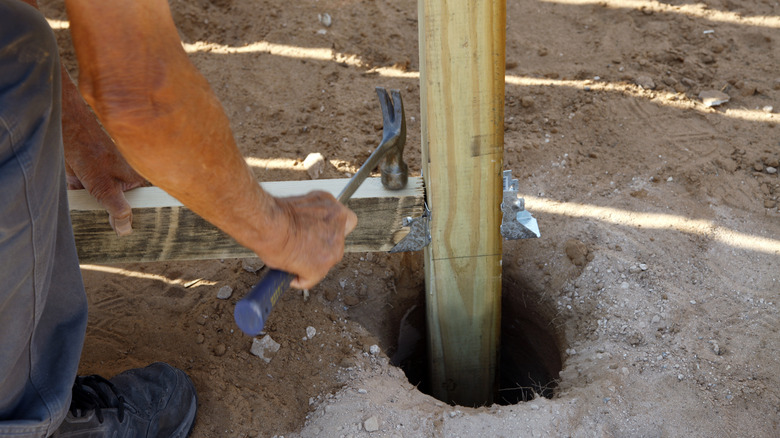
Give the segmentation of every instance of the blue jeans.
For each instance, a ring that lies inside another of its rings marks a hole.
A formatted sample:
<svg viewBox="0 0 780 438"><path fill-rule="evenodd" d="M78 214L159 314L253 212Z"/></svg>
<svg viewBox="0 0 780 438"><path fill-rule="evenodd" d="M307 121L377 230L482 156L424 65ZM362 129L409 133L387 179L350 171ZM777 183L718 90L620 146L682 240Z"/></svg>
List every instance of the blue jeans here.
<svg viewBox="0 0 780 438"><path fill-rule="evenodd" d="M61 89L58 50L52 31L40 13L18 0L0 0L0 437L44 437L54 432L66 414L84 340L87 318L86 297L77 259L67 203L61 125Z"/></svg>

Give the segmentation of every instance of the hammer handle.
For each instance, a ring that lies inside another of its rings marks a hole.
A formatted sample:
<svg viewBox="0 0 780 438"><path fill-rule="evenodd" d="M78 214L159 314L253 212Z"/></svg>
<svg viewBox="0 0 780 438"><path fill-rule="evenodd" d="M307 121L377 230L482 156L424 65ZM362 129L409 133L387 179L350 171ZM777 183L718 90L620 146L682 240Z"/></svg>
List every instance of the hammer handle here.
<svg viewBox="0 0 780 438"><path fill-rule="evenodd" d="M258 334L262 331L267 318L276 303L283 293L290 287L290 283L295 279L295 275L281 270L271 269L251 291L237 303L234 312L234 317L237 324L242 331L248 335L253 336Z"/></svg>

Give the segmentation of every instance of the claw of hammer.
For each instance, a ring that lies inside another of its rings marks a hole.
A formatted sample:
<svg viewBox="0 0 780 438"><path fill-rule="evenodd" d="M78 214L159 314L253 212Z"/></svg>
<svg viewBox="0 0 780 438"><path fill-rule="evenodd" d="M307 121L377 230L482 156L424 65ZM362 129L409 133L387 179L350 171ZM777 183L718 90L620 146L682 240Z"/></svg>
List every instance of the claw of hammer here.
<svg viewBox="0 0 780 438"><path fill-rule="evenodd" d="M374 169L379 166L381 173L381 180L385 188L396 190L405 188L408 178L408 168L402 157L406 138L406 126L403 106L399 90L392 90L392 100L385 89L377 86L376 91L379 98L383 116L383 138L379 145L348 183L337 198L340 202L345 203Z"/></svg>
<svg viewBox="0 0 780 438"><path fill-rule="evenodd" d="M381 180L384 187L393 190L399 190L406 186L408 178L408 166L403 160L403 154L406 138L406 129L405 114L399 90L392 90L392 101L383 87L377 87L376 91L378 95L383 115L383 142L390 140L389 136L395 136L395 145L384 156L380 164Z"/></svg>

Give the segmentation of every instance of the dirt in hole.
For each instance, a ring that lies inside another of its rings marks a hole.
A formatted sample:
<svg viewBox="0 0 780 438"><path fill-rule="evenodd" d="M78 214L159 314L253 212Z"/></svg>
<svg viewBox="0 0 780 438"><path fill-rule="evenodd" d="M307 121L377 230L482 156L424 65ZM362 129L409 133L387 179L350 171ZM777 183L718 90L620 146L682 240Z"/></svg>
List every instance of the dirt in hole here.
<svg viewBox="0 0 780 438"><path fill-rule="evenodd" d="M549 330L553 327L549 319L545 320L545 311L531 307L539 300L535 297L523 296L520 300L514 291L504 291L502 295L502 311L499 365L496 371L497 379L497 390L493 401L500 405L510 405L540 397L553 398L558 376L562 368L561 357L562 353L555 338L561 338ZM424 305L417 303L406 311L399 325L398 336L390 361L394 365L400 367L404 372L410 383L426 394L431 394L429 363L426 345L427 341L425 311Z"/></svg>
<svg viewBox="0 0 780 438"><path fill-rule="evenodd" d="M499 387L495 402L501 405L509 405L534 399L538 397L552 398L557 384L558 375L562 368L561 355L554 337L544 328L549 325L524 318L522 314L504 310L502 317L502 324L499 373L498 373Z"/></svg>

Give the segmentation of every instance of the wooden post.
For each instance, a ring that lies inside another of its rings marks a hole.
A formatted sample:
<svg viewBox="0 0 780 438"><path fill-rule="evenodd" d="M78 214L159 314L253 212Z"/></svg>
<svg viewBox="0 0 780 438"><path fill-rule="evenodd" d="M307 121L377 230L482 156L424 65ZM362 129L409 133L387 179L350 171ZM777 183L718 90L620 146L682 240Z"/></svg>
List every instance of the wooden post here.
<svg viewBox="0 0 780 438"><path fill-rule="evenodd" d="M471 406L490 404L495 391L500 329L500 310L502 239L500 235L502 187L506 4L504 0L476 0L470 1L418 0L421 89L422 145L427 201L432 213L431 227L432 243L425 250L426 299L431 380L433 395L443 401Z"/></svg>

